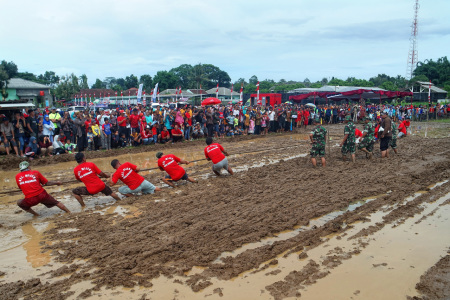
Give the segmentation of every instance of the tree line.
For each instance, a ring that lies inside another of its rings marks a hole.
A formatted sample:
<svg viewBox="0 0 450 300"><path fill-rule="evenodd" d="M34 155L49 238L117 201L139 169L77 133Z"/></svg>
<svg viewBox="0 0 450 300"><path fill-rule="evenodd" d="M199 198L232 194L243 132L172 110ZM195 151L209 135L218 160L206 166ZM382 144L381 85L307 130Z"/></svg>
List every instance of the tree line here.
<svg viewBox="0 0 450 300"><path fill-rule="evenodd" d="M118 92L132 88L137 88L141 82L149 93L157 82L161 91L166 89L180 87L184 89L210 89L217 86L226 87L234 86L234 91L239 92L242 83L244 93L255 93L258 80L260 93L279 92L285 92L299 88L319 88L325 85L339 86L379 87L387 90L402 91L413 85L417 81L431 81L436 85L442 87L450 94L450 63L446 56L435 61L428 59L418 63L414 72L414 77L410 81L399 75L394 77L384 74L380 74L367 80L350 77L343 79L332 77L329 81L326 77L319 81L311 82L307 77L303 81L287 80L283 79L276 81L269 79L259 80L255 74L248 79L240 78L233 82L227 72L211 64L200 64L195 65L183 64L173 69L158 71L153 77L147 73L139 76L132 74L124 78L106 77L102 80L98 78L90 88L101 89L111 89ZM19 72L16 63L2 60L0 64L0 88L4 97L8 79L16 77L47 85L52 88L52 94L61 99L68 99L82 89L89 89L87 74L78 76L74 74L58 75L53 71L47 71L43 74L36 75L29 72Z"/></svg>

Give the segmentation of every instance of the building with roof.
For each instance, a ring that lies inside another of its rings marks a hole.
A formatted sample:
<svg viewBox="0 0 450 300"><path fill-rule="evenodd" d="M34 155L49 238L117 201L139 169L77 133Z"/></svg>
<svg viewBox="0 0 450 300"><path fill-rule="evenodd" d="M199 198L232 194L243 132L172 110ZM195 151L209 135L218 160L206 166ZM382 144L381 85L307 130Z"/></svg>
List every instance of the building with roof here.
<svg viewBox="0 0 450 300"><path fill-rule="evenodd" d="M44 107L53 105L53 98L50 92L51 87L49 86L26 80L19 78L10 78L8 82L6 89L7 96L6 99L1 99L4 101L8 101L24 103L31 103L38 107Z"/></svg>

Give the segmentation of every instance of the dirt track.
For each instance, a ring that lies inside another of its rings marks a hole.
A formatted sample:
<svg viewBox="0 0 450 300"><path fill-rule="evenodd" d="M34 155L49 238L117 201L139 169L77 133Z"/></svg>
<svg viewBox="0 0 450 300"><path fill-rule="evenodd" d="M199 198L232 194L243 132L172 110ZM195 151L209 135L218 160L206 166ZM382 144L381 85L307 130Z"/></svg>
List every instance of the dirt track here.
<svg viewBox="0 0 450 300"><path fill-rule="evenodd" d="M276 269L269 276L281 278L265 285L265 294L277 299L293 296L301 298L303 288L329 275L331 270L360 253L367 245L360 238L371 237L388 226L399 226L407 220L424 211L423 203L430 203L450 192L450 183L446 182L430 191L429 185L450 179L450 139L428 139L412 136L400 141L400 155L391 157L388 161L368 161L359 153L356 164L341 162L339 148L334 147L328 157L328 168L312 168L307 157L297 157L310 151L308 144L287 135L282 144L267 147L263 153L249 154L232 159L232 167L246 164L254 167L231 176L203 179L197 184L183 185L174 190L167 190L157 195L130 198L121 201L120 205L132 205L133 211L126 214L82 212L60 217L54 220L54 228L48 231L44 248L51 251L54 259L64 265L60 268L53 269L40 280L0 284L0 293L10 299L21 297L36 299L51 299L95 295L105 288L116 288L120 286L137 290L136 299L142 296L142 289L158 288L155 282L160 277L171 278L180 286L189 286L193 292L209 290L216 296L230 298L227 289L222 290L220 282L227 282L248 271L254 274L270 271L288 257L294 255L305 261L304 268L291 270L285 275ZM360 247L345 251L337 249L330 252L323 261L308 258L308 252L325 244L330 234L355 243ZM265 139L255 139L254 143L245 145L232 145L228 141L223 145L233 153L233 146L245 151L260 149ZM357 228L355 222L369 222L371 213L385 211L381 220L366 228L350 233ZM311 220L341 210L342 214L337 215L319 226L311 226ZM305 229L285 239L276 239L282 232L304 226ZM189 169L189 173L199 175L210 171L207 165L198 165ZM376 195L376 200L368 201L354 210L345 211L352 203ZM239 251L240 247L274 237L274 242ZM84 289L71 290L73 284L89 281L94 285ZM409 201L403 200L419 191L429 191ZM147 178L155 183L160 174L150 174ZM46 284L43 278L63 276L60 280L51 280ZM223 253L234 251L233 255L217 260ZM334 127L331 134L339 134L342 128ZM293 146L281 151L276 149L282 146ZM196 144L182 147L200 147ZM266 166L255 165L262 161Z"/></svg>

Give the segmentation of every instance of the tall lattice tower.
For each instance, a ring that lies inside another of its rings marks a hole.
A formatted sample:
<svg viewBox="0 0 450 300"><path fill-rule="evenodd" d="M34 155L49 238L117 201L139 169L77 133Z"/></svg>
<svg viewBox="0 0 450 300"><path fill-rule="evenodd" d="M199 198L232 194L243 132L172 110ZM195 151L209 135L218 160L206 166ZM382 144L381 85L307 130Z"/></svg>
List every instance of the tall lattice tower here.
<svg viewBox="0 0 450 300"><path fill-rule="evenodd" d="M418 11L420 6L419 5L419 0L415 0L414 11L414 18L411 27L412 28L410 40L410 47L409 51L407 64L406 79L410 80L413 76L413 73L415 68L418 61L418 50L417 46L418 26Z"/></svg>

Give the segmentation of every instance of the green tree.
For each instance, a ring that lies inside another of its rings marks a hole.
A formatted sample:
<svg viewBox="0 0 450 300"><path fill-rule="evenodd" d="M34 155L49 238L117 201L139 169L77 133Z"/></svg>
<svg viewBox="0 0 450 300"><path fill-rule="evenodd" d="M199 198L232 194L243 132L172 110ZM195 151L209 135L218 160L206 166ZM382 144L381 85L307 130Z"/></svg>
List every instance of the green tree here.
<svg viewBox="0 0 450 300"><path fill-rule="evenodd" d="M442 85L446 82L450 80L450 63L447 58L447 56L439 58L436 62L431 59L427 59L422 62L418 62L415 70L414 71L414 76L424 75L431 80L433 84L438 85Z"/></svg>
<svg viewBox="0 0 450 300"><path fill-rule="evenodd" d="M15 77L30 81L37 82L39 81L35 74L27 72L18 72Z"/></svg>
<svg viewBox="0 0 450 300"><path fill-rule="evenodd" d="M126 76L125 81L125 88L128 89L133 88L137 88L138 86L138 77L132 74L130 76Z"/></svg>
<svg viewBox="0 0 450 300"><path fill-rule="evenodd" d="M154 77L153 80L154 84L159 83L158 87L161 90L173 88L175 88L178 82L178 78L173 74L167 71L158 71Z"/></svg>
<svg viewBox="0 0 450 300"><path fill-rule="evenodd" d="M253 76L249 78L249 84L255 85L255 87L258 81L258 77L255 75L253 75Z"/></svg>
<svg viewBox="0 0 450 300"><path fill-rule="evenodd" d="M139 83L142 83L143 85L144 90L147 90L149 93L153 87L153 81L151 76L147 74L145 74L140 76Z"/></svg>
<svg viewBox="0 0 450 300"><path fill-rule="evenodd" d="M202 89L206 87L206 83L209 79L206 74L203 65L200 63L194 66L193 67L193 68L190 81L191 80L195 85L196 89L198 89L201 87Z"/></svg>
<svg viewBox="0 0 450 300"><path fill-rule="evenodd" d="M49 85L53 87L59 83L60 77L53 71L46 71L45 73L38 76L37 79L40 83L47 85Z"/></svg>
<svg viewBox="0 0 450 300"><path fill-rule="evenodd" d="M72 74L64 76L62 76L60 81L58 85L55 90L55 96L61 99L67 99L65 100L71 99L72 95L73 95L79 92L80 90L79 80L77 76L75 76L72 72Z"/></svg>
<svg viewBox="0 0 450 300"><path fill-rule="evenodd" d="M79 86L80 84L80 89L89 89L88 83L88 79L86 75L87 74L82 74L80 77L80 81Z"/></svg>
<svg viewBox="0 0 450 300"><path fill-rule="evenodd" d="M114 77L106 77L103 81L103 82L105 86L105 88L110 89L115 85L116 85L116 78Z"/></svg>
<svg viewBox="0 0 450 300"><path fill-rule="evenodd" d="M6 73L8 74L8 78L13 78L17 75L18 71L18 69L17 65L13 62L7 62L4 60L2 60L0 64L3 68Z"/></svg>
<svg viewBox="0 0 450 300"><path fill-rule="evenodd" d="M94 89L102 89L106 86L105 85L101 80L97 78L95 82L92 86L91 88Z"/></svg>
<svg viewBox="0 0 450 300"><path fill-rule="evenodd" d="M174 68L172 68L169 72L176 76L178 79L178 84L176 85L181 85L181 86L186 88L190 88L194 86L194 81L192 80L194 69L193 65L187 64L183 64L178 67Z"/></svg>

